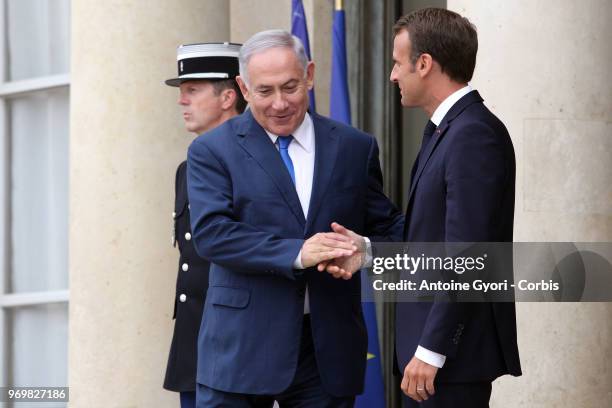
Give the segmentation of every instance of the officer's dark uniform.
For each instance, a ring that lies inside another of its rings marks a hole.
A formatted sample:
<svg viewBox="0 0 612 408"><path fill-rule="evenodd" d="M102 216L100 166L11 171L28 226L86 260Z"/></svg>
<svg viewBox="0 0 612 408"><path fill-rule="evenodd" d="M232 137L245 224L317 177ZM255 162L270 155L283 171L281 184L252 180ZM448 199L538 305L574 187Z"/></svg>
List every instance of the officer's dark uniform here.
<svg viewBox="0 0 612 408"><path fill-rule="evenodd" d="M175 326L164 384L164 388L177 392L195 391L195 384L197 361L197 339L203 311L203 307L208 286L209 262L197 255L191 239L190 214L187 194L186 171L186 160L179 165L176 173L175 190L174 230L173 239L174 244L178 243L180 253L174 310Z"/></svg>
<svg viewBox="0 0 612 408"><path fill-rule="evenodd" d="M190 228L190 213L187 193L186 170L186 162L182 162L177 169L175 185L175 200L173 245L178 244L180 254L174 308L175 325L164 383L164 389L180 392L180 403L182 408L193 408L195 403L198 339L206 293L208 288L209 262L199 257L195 251ZM178 87L185 81L204 80L213 81L217 80L234 79L239 73L238 57L241 44L227 43L201 43L180 45L177 49L177 60L178 76L164 81L167 86Z"/></svg>

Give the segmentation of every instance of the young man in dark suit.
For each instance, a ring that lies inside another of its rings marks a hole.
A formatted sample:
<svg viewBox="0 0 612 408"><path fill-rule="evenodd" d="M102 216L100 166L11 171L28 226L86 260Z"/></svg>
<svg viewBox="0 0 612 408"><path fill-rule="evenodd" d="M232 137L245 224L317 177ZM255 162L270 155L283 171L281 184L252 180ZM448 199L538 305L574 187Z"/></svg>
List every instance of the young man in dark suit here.
<svg viewBox="0 0 612 408"><path fill-rule="evenodd" d="M413 168L404 228L404 241L409 242L512 242L515 186L515 159L512 143L504 124L484 106L482 97L468 85L474 70L478 45L476 30L467 19L449 10L430 8L416 11L399 19L394 28L393 69L389 78L400 87L402 106L422 108L430 118L425 130L421 148ZM396 359L403 376L404 407L488 407L492 381L503 374L520 375L521 371L516 338L516 323L514 303L398 302L396 309ZM353 269L345 258L327 265L327 271L339 277L349 277ZM340 225L333 229L359 242L360 237Z"/></svg>
<svg viewBox="0 0 612 408"><path fill-rule="evenodd" d="M406 217L404 240L410 242L512 242L515 188L515 159L512 143L504 124L484 106L482 97L468 84L473 74L478 46L476 30L467 19L449 10L431 8L417 11L400 18L394 28L393 69L389 78L400 87L402 106L422 108L431 118L426 127L421 148L413 170ZM403 371L402 389L407 396L404 406L443 407L463 406L473 408L488 407L492 380L504 374L521 375L517 344L515 308L513 303L407 303L397 303L396 316L396 345L398 365Z"/></svg>

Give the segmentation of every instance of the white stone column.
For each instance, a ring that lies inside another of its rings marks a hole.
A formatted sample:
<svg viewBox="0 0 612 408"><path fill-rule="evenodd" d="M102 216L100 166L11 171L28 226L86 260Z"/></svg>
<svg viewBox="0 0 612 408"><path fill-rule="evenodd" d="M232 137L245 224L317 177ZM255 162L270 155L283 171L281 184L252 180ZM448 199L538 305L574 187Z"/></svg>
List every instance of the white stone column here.
<svg viewBox="0 0 612 408"><path fill-rule="evenodd" d="M176 100L178 90L166 86L162 81L176 74L176 46L182 43L210 41L225 41L229 39L229 3L224 0L185 0L178 2L163 0L80 0L72 2L70 205L70 249L69 380L72 407L161 407L178 406L178 395L162 389L171 336L173 305L178 253L171 245L175 168L186 155L186 148L193 137L184 130Z"/></svg>
<svg viewBox="0 0 612 408"><path fill-rule="evenodd" d="M465 15L478 27L479 49L476 72L472 83L481 93L487 105L507 126L515 146L517 161L517 190L515 220L515 241L612 241L612 82L610 76L612 26L608 18L612 13L612 3L605 0L590 0L579 2L568 0L517 1L448 0L448 8ZM518 379L506 377L495 383L491 407L603 407L612 399L612 305L608 303L580 304L518 304L519 344L524 375Z"/></svg>

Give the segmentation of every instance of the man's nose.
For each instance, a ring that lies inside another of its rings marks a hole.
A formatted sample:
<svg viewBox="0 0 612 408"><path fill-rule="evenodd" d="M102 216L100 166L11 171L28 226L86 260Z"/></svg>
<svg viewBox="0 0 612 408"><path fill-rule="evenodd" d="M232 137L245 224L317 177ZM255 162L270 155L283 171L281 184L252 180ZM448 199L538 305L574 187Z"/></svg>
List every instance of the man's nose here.
<svg viewBox="0 0 612 408"><path fill-rule="evenodd" d="M177 103L180 105L187 105L189 103L188 98L186 98L184 94L179 94L179 99L178 97Z"/></svg>
<svg viewBox="0 0 612 408"><path fill-rule="evenodd" d="M283 93L284 92L279 91L274 94L274 98L272 106L274 110L282 110L286 109L287 105L287 101Z"/></svg>
<svg viewBox="0 0 612 408"><path fill-rule="evenodd" d="M390 81L395 83L396 81L397 83L397 76L395 72L395 67L394 67L391 72L389 78Z"/></svg>

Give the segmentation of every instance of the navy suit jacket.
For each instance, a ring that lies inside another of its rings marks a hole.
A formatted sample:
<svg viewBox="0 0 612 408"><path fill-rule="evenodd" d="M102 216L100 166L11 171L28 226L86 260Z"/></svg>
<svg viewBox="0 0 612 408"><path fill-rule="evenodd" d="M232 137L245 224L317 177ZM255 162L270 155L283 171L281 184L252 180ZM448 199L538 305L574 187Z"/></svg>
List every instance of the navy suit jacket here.
<svg viewBox="0 0 612 408"><path fill-rule="evenodd" d="M311 115L315 134L315 169L308 219L304 217L295 187L277 150L263 129L248 111L198 138L191 144L188 154L188 182L193 238L198 253L211 261L210 280L198 345L198 382L221 391L251 394L278 394L289 386L295 374L300 346L305 290L308 284L313 342L320 376L325 390L335 396L355 395L362 391L366 361L367 337L361 310L359 273L349 280L336 279L315 269L295 270L293 264L305 240L314 234L331 230L330 224L334 221L375 240L399 240L402 234L403 216L382 193L382 178L376 140L365 133L315 114Z"/></svg>
<svg viewBox="0 0 612 408"><path fill-rule="evenodd" d="M415 242L511 242L513 238L513 225L515 190L515 159L512 143L504 124L485 107L478 92L472 91L460 99L445 116L418 161L411 185L406 216L404 240ZM466 303L436 302L406 303L396 305L396 343L397 361L402 371L413 356L418 345L447 356L445 364L435 377L439 381L463 382L472 381L490 381L503 374L521 375L516 336L516 323L514 303Z"/></svg>

